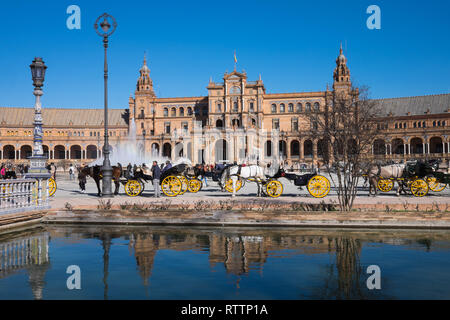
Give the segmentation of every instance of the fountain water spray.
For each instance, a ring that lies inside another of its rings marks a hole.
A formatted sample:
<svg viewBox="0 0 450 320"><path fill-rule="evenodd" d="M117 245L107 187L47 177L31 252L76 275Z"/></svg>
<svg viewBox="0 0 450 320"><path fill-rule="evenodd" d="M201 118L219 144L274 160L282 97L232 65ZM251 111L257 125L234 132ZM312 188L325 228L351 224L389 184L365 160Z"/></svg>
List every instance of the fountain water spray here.
<svg viewBox="0 0 450 320"><path fill-rule="evenodd" d="M123 141L116 145L110 154L110 161L112 165L116 165L119 163L125 167L130 163L138 166L144 163L149 167L151 167L154 160L159 164L164 163L171 158L160 156L158 151L154 145L152 146L151 155L146 155L144 151L144 140L137 140L136 129L136 124L133 117L130 122L128 137ZM185 163L191 165L191 161L186 158L180 157L172 164L175 165ZM88 166L102 165L103 161L103 157L101 157L88 164Z"/></svg>

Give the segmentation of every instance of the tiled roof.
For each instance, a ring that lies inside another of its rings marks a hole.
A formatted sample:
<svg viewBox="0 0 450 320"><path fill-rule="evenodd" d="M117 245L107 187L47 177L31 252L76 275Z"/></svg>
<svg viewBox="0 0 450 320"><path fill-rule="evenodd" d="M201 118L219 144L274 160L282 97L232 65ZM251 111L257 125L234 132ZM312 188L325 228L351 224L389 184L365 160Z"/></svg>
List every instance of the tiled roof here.
<svg viewBox="0 0 450 320"><path fill-rule="evenodd" d="M42 108L42 114L44 126L99 126L103 126L104 114L104 109L74 109L52 108ZM29 126L33 125L34 119L34 108L10 107L0 107L0 127L2 124L24 126ZM108 109L108 121L110 126L128 126L128 110L124 109Z"/></svg>
<svg viewBox="0 0 450 320"><path fill-rule="evenodd" d="M383 116L392 113L393 116L422 115L429 114L437 114L448 113L450 110L450 94L441 94L437 95L418 96L397 98L381 99L375 99L375 100L383 111Z"/></svg>

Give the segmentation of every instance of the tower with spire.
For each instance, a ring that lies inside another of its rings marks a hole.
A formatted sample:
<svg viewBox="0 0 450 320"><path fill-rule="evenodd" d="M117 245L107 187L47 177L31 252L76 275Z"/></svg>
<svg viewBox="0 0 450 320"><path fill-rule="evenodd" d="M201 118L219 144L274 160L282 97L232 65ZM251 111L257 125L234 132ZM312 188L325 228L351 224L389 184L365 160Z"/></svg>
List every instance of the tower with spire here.
<svg viewBox="0 0 450 320"><path fill-rule="evenodd" d="M144 94L147 95L154 97L155 95L152 81L150 77L150 70L147 65L146 55L144 53L144 58L143 65L139 71L140 75L137 82L136 93L138 95Z"/></svg>
<svg viewBox="0 0 450 320"><path fill-rule="evenodd" d="M334 71L333 80L334 80L333 85L333 89L336 90L348 90L351 88L350 73L349 69L347 65L347 58L344 56L342 47L342 43L341 42L340 48L340 52L338 57L336 60L336 67Z"/></svg>

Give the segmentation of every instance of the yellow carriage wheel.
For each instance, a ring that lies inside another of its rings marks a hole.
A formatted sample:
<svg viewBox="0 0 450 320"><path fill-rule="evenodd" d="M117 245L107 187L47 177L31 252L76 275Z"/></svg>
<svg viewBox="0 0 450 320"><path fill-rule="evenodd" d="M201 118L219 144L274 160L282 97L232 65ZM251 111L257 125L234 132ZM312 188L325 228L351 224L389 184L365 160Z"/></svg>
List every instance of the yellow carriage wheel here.
<svg viewBox="0 0 450 320"><path fill-rule="evenodd" d="M142 186L138 180L128 180L125 185L124 187L125 191L128 196L133 197L140 195L142 191Z"/></svg>
<svg viewBox="0 0 450 320"><path fill-rule="evenodd" d="M233 192L233 187L232 180L233 179L229 178L224 187L227 191L231 193ZM243 179L239 178L238 179L236 182L236 192L240 190L242 186L242 180Z"/></svg>
<svg viewBox="0 0 450 320"><path fill-rule="evenodd" d="M429 189L428 185L424 180L420 179L415 179L411 184L410 189L414 196L418 197L422 197L426 195L427 194Z"/></svg>
<svg viewBox="0 0 450 320"><path fill-rule="evenodd" d="M195 179L190 179L188 182L188 191L192 193L196 193L201 189L202 183L199 179L193 178Z"/></svg>
<svg viewBox="0 0 450 320"><path fill-rule="evenodd" d="M428 184L429 188L430 189L435 192L440 192L444 190L446 186L447 185L439 182L438 182L436 178L434 177L427 177L426 180Z"/></svg>
<svg viewBox="0 0 450 320"><path fill-rule="evenodd" d="M266 192L269 196L274 198L278 197L282 194L283 190L283 186L282 183L276 180L270 180L266 185Z"/></svg>
<svg viewBox="0 0 450 320"><path fill-rule="evenodd" d="M48 181L48 185L49 195L50 197L54 195L57 189L57 185L55 180L53 178L49 178Z"/></svg>
<svg viewBox="0 0 450 320"><path fill-rule="evenodd" d="M394 182L390 179L384 179L382 178L378 180L377 186L380 191L384 192L388 192L392 190L394 185Z"/></svg>
<svg viewBox="0 0 450 320"><path fill-rule="evenodd" d="M176 196L181 193L182 187L182 183L180 179L178 177L174 176L168 176L162 181L161 186L163 193L167 196L172 197Z"/></svg>
<svg viewBox="0 0 450 320"><path fill-rule="evenodd" d="M179 194L181 195L185 193L188 189L188 180L183 176L178 176L178 177L180 180L182 184L182 186L181 190Z"/></svg>
<svg viewBox="0 0 450 320"><path fill-rule="evenodd" d="M313 197L318 198L322 198L326 196L329 193L330 189L330 184L329 180L325 177L320 175L315 175L309 180L307 184L307 188L309 192Z"/></svg>

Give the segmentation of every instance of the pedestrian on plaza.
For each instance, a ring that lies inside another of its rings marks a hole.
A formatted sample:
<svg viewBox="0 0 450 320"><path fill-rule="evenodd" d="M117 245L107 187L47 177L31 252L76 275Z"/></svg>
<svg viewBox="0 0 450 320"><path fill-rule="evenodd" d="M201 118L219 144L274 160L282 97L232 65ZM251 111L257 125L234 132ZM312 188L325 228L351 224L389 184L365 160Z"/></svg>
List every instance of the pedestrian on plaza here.
<svg viewBox="0 0 450 320"><path fill-rule="evenodd" d="M157 161L153 161L152 172L153 182L154 192L154 196L155 198L159 198L160 196L160 188L159 183L161 175L161 171L159 165L158 167Z"/></svg>
<svg viewBox="0 0 450 320"><path fill-rule="evenodd" d="M204 182L205 186L208 187L206 173L208 170L208 166L204 165L202 166L203 168L202 182Z"/></svg>
<svg viewBox="0 0 450 320"><path fill-rule="evenodd" d="M1 165L0 174L2 179L5 179L6 171L6 169L4 165L3 164Z"/></svg>
<svg viewBox="0 0 450 320"><path fill-rule="evenodd" d="M69 167L69 176L70 180L73 180L74 179L75 169L72 163Z"/></svg>
<svg viewBox="0 0 450 320"><path fill-rule="evenodd" d="M56 169L57 169L55 164L52 162L50 165L50 171L53 178L54 179L56 180Z"/></svg>

